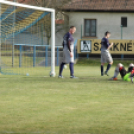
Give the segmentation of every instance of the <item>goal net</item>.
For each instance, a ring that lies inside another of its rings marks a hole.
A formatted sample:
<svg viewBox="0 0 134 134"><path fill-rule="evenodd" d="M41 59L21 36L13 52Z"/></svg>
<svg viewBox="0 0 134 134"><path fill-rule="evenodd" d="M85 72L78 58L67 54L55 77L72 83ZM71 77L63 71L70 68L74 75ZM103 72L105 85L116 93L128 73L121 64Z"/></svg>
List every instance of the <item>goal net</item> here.
<svg viewBox="0 0 134 134"><path fill-rule="evenodd" d="M0 70L1 74L12 75L40 75L38 76L44 75L42 76L48 75L51 71L51 75L54 76L55 74L55 10L53 9L39 7L22 4L1 0L0 3ZM46 60L49 61L46 58L46 55L50 55L49 64L51 68L46 67ZM50 70L48 73L48 69L50 69Z"/></svg>

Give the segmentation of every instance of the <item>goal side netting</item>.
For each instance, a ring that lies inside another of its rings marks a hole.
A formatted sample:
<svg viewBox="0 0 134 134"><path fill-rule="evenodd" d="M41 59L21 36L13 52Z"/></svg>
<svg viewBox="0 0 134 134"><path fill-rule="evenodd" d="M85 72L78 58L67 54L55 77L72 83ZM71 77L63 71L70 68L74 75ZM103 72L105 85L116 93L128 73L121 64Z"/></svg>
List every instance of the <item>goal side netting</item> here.
<svg viewBox="0 0 134 134"><path fill-rule="evenodd" d="M55 74L55 11L56 10L47 8L32 6L27 5L13 2L5 1L0 1L0 70L1 74L14 75L47 75L51 72L52 76L56 75ZM46 67L46 60L50 62L48 66L48 62ZM47 56L47 60L46 58L46 54ZM49 54L49 58L48 60L48 56Z"/></svg>

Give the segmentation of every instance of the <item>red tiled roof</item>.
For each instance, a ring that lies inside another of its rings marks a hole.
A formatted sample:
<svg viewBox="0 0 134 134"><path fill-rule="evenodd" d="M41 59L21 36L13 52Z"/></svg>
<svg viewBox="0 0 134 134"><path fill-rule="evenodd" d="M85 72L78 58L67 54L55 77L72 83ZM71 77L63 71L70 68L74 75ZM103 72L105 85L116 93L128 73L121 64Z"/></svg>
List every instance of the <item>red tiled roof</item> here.
<svg viewBox="0 0 134 134"><path fill-rule="evenodd" d="M63 10L72 11L134 11L134 0L72 0L71 2L67 2L69 3L67 4L62 8Z"/></svg>

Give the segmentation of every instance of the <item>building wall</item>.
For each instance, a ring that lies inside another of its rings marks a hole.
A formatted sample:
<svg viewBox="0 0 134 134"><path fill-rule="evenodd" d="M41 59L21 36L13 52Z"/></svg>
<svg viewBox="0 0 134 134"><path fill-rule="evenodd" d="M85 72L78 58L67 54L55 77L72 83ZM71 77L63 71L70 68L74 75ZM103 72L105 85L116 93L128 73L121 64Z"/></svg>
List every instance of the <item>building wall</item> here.
<svg viewBox="0 0 134 134"><path fill-rule="evenodd" d="M55 40L56 44L54 45L58 46L61 46L63 42L63 37L66 32L65 31L61 31L57 33L56 34L56 42Z"/></svg>
<svg viewBox="0 0 134 134"><path fill-rule="evenodd" d="M81 25L84 26L84 19L96 19L97 21L97 39L101 39L106 31L110 31L111 33L111 39L121 39L121 17L127 17L127 27L123 27L123 39L134 39L134 13L107 13L101 12L103 13L95 12L90 13L86 12L70 12L69 14L68 12L69 18L69 25L75 25L77 29L77 31L74 35L74 36L76 39L80 39L81 37ZM82 32L83 34L84 32L84 27Z"/></svg>

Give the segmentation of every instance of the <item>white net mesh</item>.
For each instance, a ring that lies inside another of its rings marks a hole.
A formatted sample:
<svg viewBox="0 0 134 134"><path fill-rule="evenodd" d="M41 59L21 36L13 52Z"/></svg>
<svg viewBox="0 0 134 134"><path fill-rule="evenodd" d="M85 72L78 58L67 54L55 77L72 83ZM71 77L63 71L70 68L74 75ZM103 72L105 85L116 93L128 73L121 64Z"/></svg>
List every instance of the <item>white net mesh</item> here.
<svg viewBox="0 0 134 134"><path fill-rule="evenodd" d="M26 7L22 7L18 6L8 5L0 3L1 14L0 12L1 18L0 22L1 26L1 73L4 74L20 74L24 75L27 74L36 75L36 71L39 75L45 75L45 67L49 65L46 61L46 55L48 59L48 54L51 58L50 42L51 34L51 13L47 11L43 11L35 9L31 9ZM48 70L47 72L46 70L47 75L49 74ZM43 71L38 71L38 70L42 70ZM41 72L44 71L44 73Z"/></svg>

